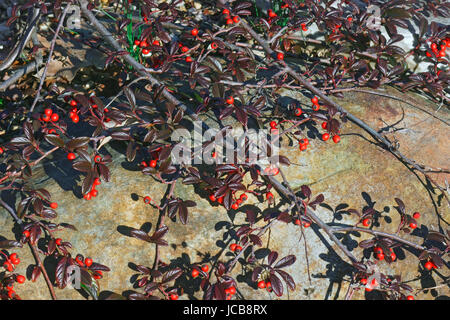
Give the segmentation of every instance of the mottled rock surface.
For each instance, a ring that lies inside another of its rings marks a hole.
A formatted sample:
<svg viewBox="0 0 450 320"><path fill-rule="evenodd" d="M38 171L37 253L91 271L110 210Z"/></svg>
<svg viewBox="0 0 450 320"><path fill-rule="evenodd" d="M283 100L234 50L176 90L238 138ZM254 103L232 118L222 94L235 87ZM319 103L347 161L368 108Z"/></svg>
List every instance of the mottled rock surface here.
<svg viewBox="0 0 450 320"><path fill-rule="evenodd" d="M304 131L312 142L307 152L300 152L296 144L292 146L284 140L281 154L288 156L293 164L284 170L294 190L304 184L309 185L314 194L324 193L326 205L317 208L318 215L326 222L338 224L354 224L357 217L342 212L349 208L361 209L366 206L372 206L382 214L380 231L394 232L400 218L394 207L394 197L402 198L409 212L419 211L423 214L413 235L403 235L407 239L421 244L427 230L422 223L435 230L448 228L450 212L445 200L429 193L421 176L416 176L391 154L369 142L371 137L350 122L342 127L342 139L340 143L324 142L317 138L320 126L308 127ZM135 272L129 267L130 263L152 266L155 252L154 245L123 235L125 227L140 228L145 222L151 222L153 231L157 220L157 210L145 204L139 196L149 195L159 202L167 187L142 174L126 162L125 158L110 147L114 162L110 165L112 180L98 187L99 196L91 201L80 200L74 184L79 183L79 178L66 160L45 164L42 172L36 176L37 184L48 189L59 204L57 221L75 225L79 231L63 230L57 235L73 244L72 254L80 253L112 268L101 281L101 289L119 293L133 289L130 279ZM416 95L407 95L387 88L389 93L398 96L400 100L359 92L347 92L344 99L334 99L376 129L384 132L389 139L399 141L401 152L417 161L435 167L449 167L449 149L448 112ZM292 274L297 284L296 290L283 295L280 299L341 299L345 296L348 282L342 280L346 266L337 255L341 252L328 238L325 233L314 226L305 230L311 280L310 284L308 277L305 253L305 242L297 225L280 223L275 224L270 235L270 248L279 251L281 257L290 254L297 255L297 261L285 270ZM189 264L200 263L217 254L230 240L228 229L231 223L244 223L245 209L258 200L251 196L244 207L235 212L227 212L223 207L211 206L204 191L178 183L174 192L179 197L196 201L198 205L190 210L188 225L167 221L169 246L161 248L162 260L167 263L173 262L186 268ZM409 252L401 250L397 252L398 262L389 265L383 261L379 265L383 271L401 275L404 279L413 280L420 276L418 260ZM238 290L247 299L279 299L273 294L253 290L249 275L239 265L233 270L239 282ZM37 282L17 286L17 293L25 299L50 299L44 280L41 276ZM10 239L14 237L12 220L5 210L0 210L0 236ZM193 282L181 280L186 293L180 299L202 298L198 280ZM418 294L417 298L430 299L450 295L448 286ZM22 274L33 260L28 246L18 251L23 263L17 268ZM363 255L356 242L368 236L352 237L343 241L358 258ZM83 299L82 295L73 289L55 290L59 299ZM408 283L417 289L434 284L429 278L426 282L414 281ZM285 92L283 94L299 99L309 106L309 100L299 93ZM433 174L437 183L444 184L445 174ZM353 298L362 299L364 293L359 290ZM449 276L448 269L441 269L441 276ZM264 248L269 241L267 233L264 237ZM413 102L417 107L409 106L405 101ZM257 205L264 211L266 205ZM434 274L436 282L442 281Z"/></svg>

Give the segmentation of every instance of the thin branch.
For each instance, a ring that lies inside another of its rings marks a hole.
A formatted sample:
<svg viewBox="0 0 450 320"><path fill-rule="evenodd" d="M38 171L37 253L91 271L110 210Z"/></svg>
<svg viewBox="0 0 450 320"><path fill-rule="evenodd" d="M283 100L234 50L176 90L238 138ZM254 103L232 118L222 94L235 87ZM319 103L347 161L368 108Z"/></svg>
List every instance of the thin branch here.
<svg viewBox="0 0 450 320"><path fill-rule="evenodd" d="M51 43L47 61L43 72L40 81L40 83L33 102L30 109L30 114L34 109L36 104L40 97L40 93L42 89L44 81L46 77L48 67L52 58L53 53L56 42L57 37L60 30L64 22L65 18L66 15L70 7L68 4L60 16L58 25Z"/></svg>

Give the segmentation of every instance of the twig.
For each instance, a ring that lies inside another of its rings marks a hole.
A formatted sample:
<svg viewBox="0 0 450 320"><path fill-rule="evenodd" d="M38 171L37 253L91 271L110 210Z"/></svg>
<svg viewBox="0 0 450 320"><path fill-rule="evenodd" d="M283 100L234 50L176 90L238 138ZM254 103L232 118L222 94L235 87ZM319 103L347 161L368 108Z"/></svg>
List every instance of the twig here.
<svg viewBox="0 0 450 320"><path fill-rule="evenodd" d="M333 233L342 232L349 232L356 231L363 232L371 234L375 236L389 238L398 242L400 242L419 250L426 250L426 248L413 242L407 240L400 237L396 235L379 231L364 228L358 227L334 227L331 229Z"/></svg>
<svg viewBox="0 0 450 320"><path fill-rule="evenodd" d="M52 40L49 52L47 61L42 75L41 76L40 83L38 89L36 93L35 98L30 109L30 113L32 113L38 100L40 97L40 93L42 89L44 81L46 77L48 67L52 58L53 53L56 42L57 37L65 19L66 14L71 6L67 5L61 15L60 14L60 19L54 36Z"/></svg>

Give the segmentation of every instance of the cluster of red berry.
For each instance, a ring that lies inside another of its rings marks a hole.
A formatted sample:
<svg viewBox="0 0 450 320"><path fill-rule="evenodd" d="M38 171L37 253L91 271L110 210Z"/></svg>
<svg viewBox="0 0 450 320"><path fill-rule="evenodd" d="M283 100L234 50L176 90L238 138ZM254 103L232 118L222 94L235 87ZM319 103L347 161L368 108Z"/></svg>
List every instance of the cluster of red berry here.
<svg viewBox="0 0 450 320"><path fill-rule="evenodd" d="M198 269L194 268L191 273L192 277L194 278L198 277L200 273ZM207 272L209 271L209 266L207 265L203 265L201 268L202 271L206 273Z"/></svg>
<svg viewBox="0 0 450 320"><path fill-rule="evenodd" d="M0 251L4 256L5 256L6 260L3 265L6 270L10 272L12 272L16 266L20 263L20 259L18 257L16 253L12 253L12 254L8 256L2 251ZM22 283L21 281L20 283Z"/></svg>
<svg viewBox="0 0 450 320"><path fill-rule="evenodd" d="M84 199L86 200L90 200L93 198L91 197L96 197L98 194L98 190L95 188L99 185L101 185L101 181L98 177L94 179L92 187L90 191L83 196Z"/></svg>
<svg viewBox="0 0 450 320"><path fill-rule="evenodd" d="M412 229L416 229L417 227L417 223L414 221L412 221L409 223L409 227ZM419 212L415 212L412 217L415 219L419 219L420 218L420 214Z"/></svg>
<svg viewBox="0 0 450 320"><path fill-rule="evenodd" d="M235 243L234 243L230 245L229 248L231 251L235 252L239 252L243 249L242 246L239 245Z"/></svg>
<svg viewBox="0 0 450 320"><path fill-rule="evenodd" d="M297 219L293 222L297 225L303 224L301 225L304 225L302 226L306 228L310 227L311 223L308 221L304 221L301 219Z"/></svg>
<svg viewBox="0 0 450 320"><path fill-rule="evenodd" d="M142 168L148 167L155 168L157 165L157 161L159 160L155 159L151 159L153 160L148 161L148 163L144 161L143 161L140 163Z"/></svg>
<svg viewBox="0 0 450 320"><path fill-rule="evenodd" d="M311 101L313 104L313 109L314 111L318 111L320 109L319 100L317 96L314 96L311 100ZM340 137L338 134L334 134L332 138L333 142L335 143L339 143L340 141ZM322 134L322 139L323 141L327 141L330 137L330 135L328 132ZM327 122L323 122L322 125L321 125L324 130L328 130L328 126Z"/></svg>
<svg viewBox="0 0 450 320"><path fill-rule="evenodd" d="M134 44L135 46L140 48L143 56L149 56L151 51L148 42L144 39L145 40L140 40L136 39L134 42ZM159 40L154 40L152 43L153 46L160 46L161 44Z"/></svg>
<svg viewBox="0 0 450 320"><path fill-rule="evenodd" d="M245 193L241 194L239 198L236 198L235 196L235 192L233 192L233 195L234 201L231 207L233 210L237 210L241 204L247 200L248 198L248 197ZM219 204L223 204L224 198L223 196L216 199L217 198L213 195L215 194L210 194L209 199L212 202L216 202L216 200Z"/></svg>
<svg viewBox="0 0 450 320"><path fill-rule="evenodd" d="M238 23L240 20L239 16L233 16L233 18L230 14L230 11L228 9L224 9L222 12L226 20L226 24L229 25L233 24L234 23Z"/></svg>
<svg viewBox="0 0 450 320"><path fill-rule="evenodd" d="M80 267L86 267L88 268L92 266L93 264L94 263L92 258L87 257L83 259L83 257L81 254L77 254L77 255L75 258L75 260ZM101 270L97 270L93 271L93 278L96 279L101 279L103 276L103 274Z"/></svg>
<svg viewBox="0 0 450 320"><path fill-rule="evenodd" d="M381 247L376 246L375 248L374 246L374 251L375 255L378 260L383 260L385 258L385 254L382 249ZM396 259L396 255L390 247L390 257L394 262Z"/></svg>
<svg viewBox="0 0 450 320"><path fill-rule="evenodd" d="M272 292L271 282L269 281L262 280L260 281L259 281L257 285L258 287L258 288L262 289L266 289L268 292Z"/></svg>
<svg viewBox="0 0 450 320"><path fill-rule="evenodd" d="M236 294L236 288L234 286L230 286L230 287L225 289L226 299L227 300L231 300L232 296Z"/></svg>
<svg viewBox="0 0 450 320"><path fill-rule="evenodd" d="M438 44L433 42L430 46L431 49L434 55L439 58L441 57L445 57L446 55L446 49L450 47L450 39L446 38L448 39L442 39L439 45ZM427 50L426 54L428 57L432 57L432 54L428 51Z"/></svg>
<svg viewBox="0 0 450 320"><path fill-rule="evenodd" d="M40 120L45 122L49 122L50 121L55 123L59 121L60 117L59 116L55 111L55 114L51 108L46 108L41 116Z"/></svg>
<svg viewBox="0 0 450 320"><path fill-rule="evenodd" d="M77 102L74 100L70 100L69 104L73 107L72 108L70 112L69 111L69 115L73 123L78 123L79 121L78 110L76 106L77 106ZM97 107L96 104L95 107Z"/></svg>
<svg viewBox="0 0 450 320"><path fill-rule="evenodd" d="M1 253L5 256L6 260L3 265L5 269L9 272L13 272L16 266L20 264L20 259L17 254L18 253L13 253L8 256L2 251L0 251L0 253ZM11 300L15 295L14 286L10 284L6 286L8 296ZM25 276L18 274L14 274L13 276L15 281L20 284L24 283L26 280Z"/></svg>

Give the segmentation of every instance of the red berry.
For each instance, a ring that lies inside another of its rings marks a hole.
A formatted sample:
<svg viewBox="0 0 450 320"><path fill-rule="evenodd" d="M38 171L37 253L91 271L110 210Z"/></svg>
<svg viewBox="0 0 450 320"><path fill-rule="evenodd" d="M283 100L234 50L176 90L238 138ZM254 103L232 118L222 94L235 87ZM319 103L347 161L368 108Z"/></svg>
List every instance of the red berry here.
<svg viewBox="0 0 450 320"><path fill-rule="evenodd" d="M54 122L57 122L59 119L59 115L57 113L53 113L51 116L51 120Z"/></svg>
<svg viewBox="0 0 450 320"><path fill-rule="evenodd" d="M100 163L102 161L102 157L100 155L96 155L94 158L94 162L96 163Z"/></svg>
<svg viewBox="0 0 450 320"><path fill-rule="evenodd" d="M234 203L233 203L231 207L233 210L237 210L239 206L236 202Z"/></svg>
<svg viewBox="0 0 450 320"><path fill-rule="evenodd" d="M307 149L307 145L305 144L299 144L299 148L301 151L305 151Z"/></svg>
<svg viewBox="0 0 450 320"><path fill-rule="evenodd" d="M368 284L367 283L367 279L365 278L364 278L360 280L360 283L364 285Z"/></svg>
<svg viewBox="0 0 450 320"><path fill-rule="evenodd" d="M95 272L93 276L95 279L101 279L102 277L102 271L98 270L96 271Z"/></svg>
<svg viewBox="0 0 450 320"><path fill-rule="evenodd" d="M362 224L367 227L370 225L371 219L369 218L367 218L363 220Z"/></svg>
<svg viewBox="0 0 450 320"><path fill-rule="evenodd" d="M352 17L348 17L347 20L350 22L352 22L353 18Z"/></svg>
<svg viewBox="0 0 450 320"><path fill-rule="evenodd" d="M244 193L245 194L241 194L240 199L242 201L246 201L248 198L248 196Z"/></svg>
<svg viewBox="0 0 450 320"><path fill-rule="evenodd" d="M327 122L323 122L321 126L325 131L327 128Z"/></svg>
<svg viewBox="0 0 450 320"><path fill-rule="evenodd" d="M26 279L23 275L20 275L16 276L16 281L21 284L25 282L26 280Z"/></svg>
<svg viewBox="0 0 450 320"><path fill-rule="evenodd" d="M77 103L75 100L71 100L70 103L70 105L74 107L75 105L76 107Z"/></svg>
<svg viewBox="0 0 450 320"><path fill-rule="evenodd" d="M301 108L296 108L295 113L296 116L299 116L303 113Z"/></svg>
<svg viewBox="0 0 450 320"><path fill-rule="evenodd" d="M241 251L243 248L239 245L236 246L236 251Z"/></svg>
<svg viewBox="0 0 450 320"><path fill-rule="evenodd" d="M52 109L48 108L47 107L44 111L44 114L48 116L51 116L53 112Z"/></svg>
<svg viewBox="0 0 450 320"><path fill-rule="evenodd" d="M98 194L98 190L94 189L93 188L90 192L90 193L92 197L96 197Z"/></svg>
<svg viewBox="0 0 450 320"><path fill-rule="evenodd" d="M9 259L12 260L17 259L17 253L11 253L13 254L9 255Z"/></svg>
<svg viewBox="0 0 450 320"><path fill-rule="evenodd" d="M215 196L213 195L215 194L211 194L209 197L209 198L211 202L215 202L217 200Z"/></svg>
<svg viewBox="0 0 450 320"><path fill-rule="evenodd" d="M380 260L383 260L385 256L384 255L383 253L379 253L375 256Z"/></svg>
<svg viewBox="0 0 450 320"><path fill-rule="evenodd" d="M311 100L311 101L314 105L318 104L318 100L319 101L317 96L314 96Z"/></svg>
<svg viewBox="0 0 450 320"><path fill-rule="evenodd" d="M207 265L205 265L201 267L202 271L204 272L208 272L209 268L209 266Z"/></svg>
<svg viewBox="0 0 450 320"><path fill-rule="evenodd" d="M233 24L233 20L230 18L229 17L226 21L227 26L228 25Z"/></svg>
<svg viewBox="0 0 450 320"><path fill-rule="evenodd" d="M410 295L408 295L407 298L407 300L414 300L414 296Z"/></svg>
<svg viewBox="0 0 450 320"><path fill-rule="evenodd" d="M268 16L272 18L276 17L278 15L271 9L269 9L268 12Z"/></svg>
<svg viewBox="0 0 450 320"><path fill-rule="evenodd" d="M216 49L218 48L218 44L214 42L211 43L211 48L215 50Z"/></svg>
<svg viewBox="0 0 450 320"><path fill-rule="evenodd" d="M219 204L222 204L224 199L223 195L222 197L221 197L217 200Z"/></svg>
<svg viewBox="0 0 450 320"><path fill-rule="evenodd" d="M333 138L332 137L334 143L339 143L340 141L340 136L338 135L334 135Z"/></svg>
<svg viewBox="0 0 450 320"><path fill-rule="evenodd" d="M434 51L438 50L437 49L437 44L436 43L432 43L431 45L431 49Z"/></svg>
<svg viewBox="0 0 450 320"><path fill-rule="evenodd" d="M188 55L185 59L185 61L189 63L193 61L191 57L189 56Z"/></svg>
<svg viewBox="0 0 450 320"><path fill-rule="evenodd" d="M325 141L327 141L329 139L330 135L328 133L324 133L322 136L322 140Z"/></svg>
<svg viewBox="0 0 450 320"><path fill-rule="evenodd" d="M271 192L267 192L266 195L266 199L269 200L273 199L274 197L272 193Z"/></svg>
<svg viewBox="0 0 450 320"><path fill-rule="evenodd" d="M415 219L419 219L420 217L420 213L419 212L415 212L413 215L414 220Z"/></svg>
<svg viewBox="0 0 450 320"><path fill-rule="evenodd" d="M56 202L52 202L51 204L50 202L50 206L52 209L56 209L58 206L58 204Z"/></svg>
<svg viewBox="0 0 450 320"><path fill-rule="evenodd" d="M233 22L236 23L238 23L240 20L239 16L234 16L233 18Z"/></svg>
<svg viewBox="0 0 450 320"><path fill-rule="evenodd" d="M155 168L157 165L157 160L152 160L149 162L149 166L153 168Z"/></svg>
<svg viewBox="0 0 450 320"><path fill-rule="evenodd" d="M238 244L234 243L232 244L231 244L229 248L230 248L231 251L235 251L237 246L237 245Z"/></svg>
<svg viewBox="0 0 450 320"><path fill-rule="evenodd" d="M151 52L150 51L149 49L143 49L142 52L142 54L147 55Z"/></svg>
<svg viewBox="0 0 450 320"><path fill-rule="evenodd" d="M445 50L441 50L440 52L439 50L438 56L441 57L445 57L446 55L446 54Z"/></svg>
<svg viewBox="0 0 450 320"><path fill-rule="evenodd" d="M140 46L141 42L142 41L136 40L134 41L134 45L139 46Z"/></svg>
<svg viewBox="0 0 450 320"><path fill-rule="evenodd" d="M23 233L23 234L27 239L30 235L30 231L29 230L25 230Z"/></svg>
<svg viewBox="0 0 450 320"><path fill-rule="evenodd" d="M101 182L99 178L95 178L93 184L96 186L101 184Z"/></svg>
<svg viewBox="0 0 450 320"><path fill-rule="evenodd" d="M176 294L170 294L170 296L169 296L171 300L176 300L180 297Z"/></svg>
<svg viewBox="0 0 450 320"><path fill-rule="evenodd" d="M79 116L76 114L71 118L74 123L78 123L79 121Z"/></svg>
<svg viewBox="0 0 450 320"><path fill-rule="evenodd" d="M160 41L156 40L155 39L152 43L152 45L156 46L160 46L161 45Z"/></svg>
<svg viewBox="0 0 450 320"><path fill-rule="evenodd" d="M77 157L76 156L75 154L71 152L71 153L68 154L67 157L68 160L73 160Z"/></svg>
<svg viewBox="0 0 450 320"><path fill-rule="evenodd" d="M258 288L262 289L266 288L266 284L264 280L262 280L258 282Z"/></svg>
<svg viewBox="0 0 450 320"><path fill-rule="evenodd" d="M234 104L234 97L230 96L226 99L226 102L231 105Z"/></svg>
<svg viewBox="0 0 450 320"><path fill-rule="evenodd" d="M193 36L197 36L198 34L198 29L195 28L191 30L191 35Z"/></svg>
<svg viewBox="0 0 450 320"><path fill-rule="evenodd" d="M424 266L425 268L425 269L429 270L433 269L434 264L432 262L428 261L427 261Z"/></svg>
<svg viewBox="0 0 450 320"><path fill-rule="evenodd" d="M191 273L192 277L195 278L199 275L199 271L197 269L193 269Z"/></svg>
<svg viewBox="0 0 450 320"><path fill-rule="evenodd" d="M144 41L141 41L140 46L141 48L148 47L148 44L146 40L142 40Z"/></svg>
<svg viewBox="0 0 450 320"><path fill-rule="evenodd" d="M432 57L431 53L427 51L426 54L427 57Z"/></svg>
<svg viewBox="0 0 450 320"><path fill-rule="evenodd" d="M284 54L282 52L278 52L280 53L277 53L277 59L279 60L283 60L284 58Z"/></svg>
<svg viewBox="0 0 450 320"><path fill-rule="evenodd" d="M413 229L417 228L417 223L413 222L412 221L409 225L410 228Z"/></svg>
<svg viewBox="0 0 450 320"><path fill-rule="evenodd" d="M303 31L307 31L308 30L305 23L302 23L301 26Z"/></svg>
<svg viewBox="0 0 450 320"><path fill-rule="evenodd" d="M148 204L151 202L151 198L149 196L145 196L147 197L144 197L144 201L147 205Z"/></svg>
<svg viewBox="0 0 450 320"><path fill-rule="evenodd" d="M236 293L236 289L233 285L232 287L228 288L230 294L233 295Z"/></svg>
<svg viewBox="0 0 450 320"><path fill-rule="evenodd" d="M7 271L11 272L13 271L13 267L12 267L11 263L7 262L5 262L3 266L7 269Z"/></svg>
<svg viewBox="0 0 450 320"><path fill-rule="evenodd" d="M395 261L396 259L396 255L393 251L390 255L392 261Z"/></svg>
<svg viewBox="0 0 450 320"><path fill-rule="evenodd" d="M227 9L224 9L222 12L223 15L229 15L230 13L231 12Z"/></svg>
<svg viewBox="0 0 450 320"><path fill-rule="evenodd" d="M275 129L277 126L277 122L275 121L271 121L270 123L270 127L273 129Z"/></svg>
<svg viewBox="0 0 450 320"><path fill-rule="evenodd" d="M305 222L307 221L303 222L303 226L306 228L310 227L311 223L310 225L310 222Z"/></svg>
<svg viewBox="0 0 450 320"><path fill-rule="evenodd" d="M60 245L62 244L62 239L61 238L57 238L55 241L55 244L59 246Z"/></svg>
<svg viewBox="0 0 450 320"><path fill-rule="evenodd" d="M50 119L50 116L44 114L41 119L46 122L50 121L51 117Z"/></svg>
<svg viewBox="0 0 450 320"><path fill-rule="evenodd" d="M181 51L184 53L188 51L190 49L188 47L184 46L181 48Z"/></svg>
<svg viewBox="0 0 450 320"><path fill-rule="evenodd" d="M93 261L91 258L86 258L84 262L87 267L90 267L92 265Z"/></svg>
<svg viewBox="0 0 450 320"><path fill-rule="evenodd" d="M84 199L88 201L91 200L92 195L89 193L87 195L86 193L83 197Z"/></svg>

